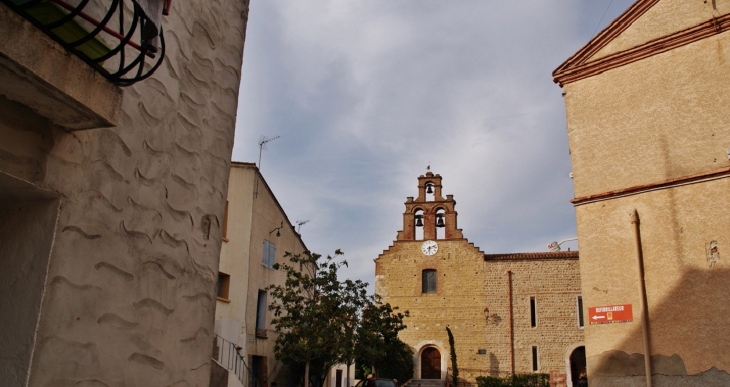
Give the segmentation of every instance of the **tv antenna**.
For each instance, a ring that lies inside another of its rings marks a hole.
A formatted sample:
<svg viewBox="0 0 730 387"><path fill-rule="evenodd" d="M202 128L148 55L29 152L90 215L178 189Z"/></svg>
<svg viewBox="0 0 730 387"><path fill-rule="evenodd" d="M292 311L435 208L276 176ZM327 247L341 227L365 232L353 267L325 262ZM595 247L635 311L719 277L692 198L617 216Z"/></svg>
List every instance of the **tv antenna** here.
<svg viewBox="0 0 730 387"><path fill-rule="evenodd" d="M266 149L266 144L279 138L281 137L277 135L277 136L270 138L266 138L266 137L262 135L259 141L260 151L258 165L259 170L261 170L261 162L262 150Z"/></svg>
<svg viewBox="0 0 730 387"><path fill-rule="evenodd" d="M307 220L303 220L305 221L296 221L297 226L297 233L301 232L300 231L301 225L303 225L311 221Z"/></svg>

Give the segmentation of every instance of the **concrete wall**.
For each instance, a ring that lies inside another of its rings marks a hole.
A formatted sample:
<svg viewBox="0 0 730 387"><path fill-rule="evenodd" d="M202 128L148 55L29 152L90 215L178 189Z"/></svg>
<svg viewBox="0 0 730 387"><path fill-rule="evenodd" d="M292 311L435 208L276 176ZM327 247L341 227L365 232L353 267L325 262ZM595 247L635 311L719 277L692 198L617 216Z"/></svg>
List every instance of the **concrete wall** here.
<svg viewBox="0 0 730 387"><path fill-rule="evenodd" d="M0 273L0 309L4 311L0 316L0 372L4 385L9 387L26 386L27 375L36 339L36 332L51 248L53 244L59 201L53 193L41 190L31 185L0 173L0 259L2 266Z"/></svg>
<svg viewBox="0 0 730 387"><path fill-rule="evenodd" d="M265 376L260 380L267 386L275 384L282 387L287 385L288 371L283 364L275 359L274 346L277 336L270 323L274 315L266 309L265 337L257 335L256 328L258 293L271 284L285 284L286 274L263 266L263 241L267 240L276 246L276 262L281 263L285 262L284 253L289 252L295 254L303 252L306 248L294 229L286 214L254 164L250 163L234 163L231 168L228 194L229 210L228 214L227 239L223 244L220 263L220 271L230 275L229 300L218 299L216 313L216 331L226 339L243 347L241 351L249 367L253 365L252 356L266 357ZM268 295L267 306L274 300ZM278 230L280 236L276 236Z"/></svg>
<svg viewBox="0 0 730 387"><path fill-rule="evenodd" d="M230 278L228 302L219 299L216 306L216 332L228 341L238 344L243 348L242 355L246 356L247 343L246 330L246 311L249 294L248 290L249 272L249 257L251 237L252 218L253 214L254 168L242 168L234 166L231 170L228 191L228 213L227 236L222 245L219 271L228 274Z"/></svg>
<svg viewBox="0 0 730 387"><path fill-rule="evenodd" d="M164 386L207 385L209 381L215 301L214 291L220 247L220 224L224 211L248 5L248 1L226 0L217 2L174 2L171 14L163 19L168 55L154 77L125 89L118 127L69 133L50 124L49 120L0 96L0 171L29 182L62 197L30 373L30 386L108 385L113 386Z"/></svg>
<svg viewBox="0 0 730 387"><path fill-rule="evenodd" d="M729 243L730 220L727 201L728 175L723 172L730 164L727 153L730 143L730 112L722 106L730 104L730 91L725 87L730 73L730 33L722 32L564 86L576 198L639 186L645 188L629 196L608 196L593 202L579 202L576 211L581 253L581 274L585 307L620 304L633 304L633 322L586 326L586 346L590 386L629 386L645 384L644 356L636 250L630 216L636 209L640 219L641 250L643 254L648 308L649 352L655 386L726 385L730 382L730 358L725 350L730 344L730 339L721 331L726 325L728 268L723 254ZM604 49L608 53L622 50L728 13L730 5L727 1L707 2L686 2L662 0ZM690 175L720 173L714 179L694 181L682 180ZM657 185L678 178L678 184ZM714 245L718 251L714 254L709 253Z"/></svg>
<svg viewBox="0 0 730 387"><path fill-rule="evenodd" d="M580 197L687 176L711 170L730 166L726 150L730 147L730 111L718 107L730 105L730 90L725 86L730 67L730 35L726 32L601 74L564 86L570 148L573 164L575 196Z"/></svg>
<svg viewBox="0 0 730 387"><path fill-rule="evenodd" d="M267 309L265 321L266 338L256 337L256 314L258 298L258 292L271 284L284 285L286 278L285 272L273 270L265 267L262 263L263 253L263 241L267 240L276 245L275 261L279 263L288 262L283 256L287 252L294 254L302 253L306 248L301 239L296 233L289 220L269 187L259 172L254 179L254 192L252 225L250 237L248 298L247 302L246 329L248 361L253 356L261 356L266 357L266 377L264 386L286 386L289 375L288 369L280 362L275 359L274 346L277 336L270 323L273 318L273 313ZM273 230L282 226L279 238ZM274 300L268 294L267 305Z"/></svg>

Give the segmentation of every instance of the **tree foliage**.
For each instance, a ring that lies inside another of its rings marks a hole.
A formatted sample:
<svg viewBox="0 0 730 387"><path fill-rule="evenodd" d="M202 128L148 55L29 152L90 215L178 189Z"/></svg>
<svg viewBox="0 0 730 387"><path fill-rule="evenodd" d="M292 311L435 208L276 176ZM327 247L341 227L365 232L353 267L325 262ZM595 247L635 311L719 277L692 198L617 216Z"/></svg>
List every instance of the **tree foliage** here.
<svg viewBox="0 0 730 387"><path fill-rule="evenodd" d="M284 285L272 285L267 288L273 300L269 307L274 313L272 324L278 334L275 345L276 358L287 364L293 371L303 371L305 380L310 380L315 386L319 386L332 366L338 363L353 364L355 357L355 347L362 329L361 319L362 311L372 304L373 297L367 296L366 289L368 284L358 280L338 280L337 273L339 268L348 265L346 261L336 261L343 253L338 249L334 255L325 257L308 251L298 254L285 253L290 263L275 264L274 269L285 271L287 278Z"/></svg>
<svg viewBox="0 0 730 387"><path fill-rule="evenodd" d="M398 338L398 333L407 327L403 322L405 314L394 311L390 304L383 304L378 297L374 296L369 304L363 309L360 328L357 335L357 341L355 349L357 354L357 363L360 368L375 368L377 377L396 379L402 381L410 379L413 373L412 349Z"/></svg>

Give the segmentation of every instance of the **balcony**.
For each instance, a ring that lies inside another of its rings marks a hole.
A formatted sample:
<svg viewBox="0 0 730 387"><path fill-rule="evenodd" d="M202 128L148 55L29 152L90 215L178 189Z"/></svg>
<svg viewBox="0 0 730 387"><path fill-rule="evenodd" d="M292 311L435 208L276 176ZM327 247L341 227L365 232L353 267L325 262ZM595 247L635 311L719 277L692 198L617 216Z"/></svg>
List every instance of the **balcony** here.
<svg viewBox="0 0 730 387"><path fill-rule="evenodd" d="M119 87L128 86L150 77L161 64L165 53L165 44L160 21L163 13L169 10L170 0L0 0L0 66L0 95L33 109L42 116L69 131L114 126L118 118L123 93Z"/></svg>
<svg viewBox="0 0 730 387"><path fill-rule="evenodd" d="M160 13L168 14L171 0L112 0L93 2L86 0L0 0L4 4L25 18L67 50L81 59L113 83L122 86L126 86L147 78L161 65L165 50L164 38L160 22Z"/></svg>

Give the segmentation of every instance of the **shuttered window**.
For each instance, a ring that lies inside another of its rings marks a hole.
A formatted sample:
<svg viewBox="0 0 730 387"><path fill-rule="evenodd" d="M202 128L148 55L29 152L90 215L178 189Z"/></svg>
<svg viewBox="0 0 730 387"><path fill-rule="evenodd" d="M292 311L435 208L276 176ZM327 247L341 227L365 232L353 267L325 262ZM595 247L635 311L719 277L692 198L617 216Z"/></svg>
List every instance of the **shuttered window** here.
<svg viewBox="0 0 730 387"><path fill-rule="evenodd" d="M263 255L262 262L263 266L273 270L273 267L275 263L275 254L276 248L274 244L264 239L263 246Z"/></svg>

